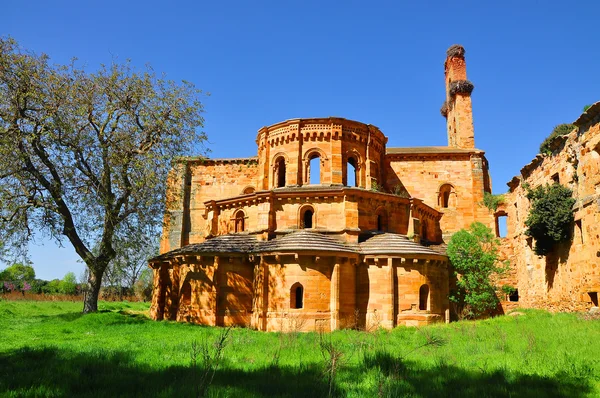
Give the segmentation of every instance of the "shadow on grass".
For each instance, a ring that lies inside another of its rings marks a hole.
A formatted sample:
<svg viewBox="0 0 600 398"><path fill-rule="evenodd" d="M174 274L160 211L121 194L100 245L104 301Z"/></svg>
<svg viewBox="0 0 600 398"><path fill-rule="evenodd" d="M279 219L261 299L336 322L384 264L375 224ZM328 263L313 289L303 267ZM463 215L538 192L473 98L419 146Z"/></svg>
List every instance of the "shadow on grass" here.
<svg viewBox="0 0 600 398"><path fill-rule="evenodd" d="M0 395L31 396L195 396L199 371L189 366L172 366L160 369L136 362L129 352L99 350L93 353L83 353L55 348L26 348L0 354ZM552 397L581 397L592 392L588 379L560 375L554 378L525 375L512 372L495 371L490 373L466 370L443 363L427 369L417 363L399 360L384 353L379 353L364 361L361 366L347 367L340 370L337 391L339 396L404 396L427 397L447 396L468 397L496 397L519 396ZM327 395L328 389L320 367L316 363L299 368L280 366L265 366L250 370L230 369L226 361L217 372L209 391L209 396L224 396L265 397L269 396L304 397L319 397ZM375 380L365 381L366 377L372 377L375 373Z"/></svg>
<svg viewBox="0 0 600 398"><path fill-rule="evenodd" d="M110 397L123 396L194 396L196 392L196 384L200 377L200 370L187 366L175 366L159 369L135 362L128 352L102 352L87 354L54 348L24 348L0 355L0 396L10 395L19 396L102 396ZM217 372L207 396L237 396L252 397L275 396L323 396L327 390L319 369L308 367L300 371L294 368L280 367L264 367L249 371L227 369L227 362Z"/></svg>
<svg viewBox="0 0 600 398"><path fill-rule="evenodd" d="M450 397L587 397L592 391L590 380L585 377L578 377L562 372L552 377L546 377L496 369L488 372L480 370L468 370L454 366L442 361L434 366L426 368L422 364L411 361L402 360L381 351L376 351L363 359L363 369L354 369L354 377L358 377L366 369L378 369L381 375L378 381L378 392L380 396L402 396L431 397L443 396Z"/></svg>

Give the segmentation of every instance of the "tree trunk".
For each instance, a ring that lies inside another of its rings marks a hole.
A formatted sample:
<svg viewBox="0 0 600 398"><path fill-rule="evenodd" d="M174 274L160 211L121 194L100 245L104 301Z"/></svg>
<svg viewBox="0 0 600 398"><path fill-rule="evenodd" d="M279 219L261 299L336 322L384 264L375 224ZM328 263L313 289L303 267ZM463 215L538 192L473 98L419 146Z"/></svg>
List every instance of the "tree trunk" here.
<svg viewBox="0 0 600 398"><path fill-rule="evenodd" d="M84 304L83 313L97 312L98 308L98 302L99 294L103 272L96 269L91 269L90 267L89 272L87 291L84 297Z"/></svg>

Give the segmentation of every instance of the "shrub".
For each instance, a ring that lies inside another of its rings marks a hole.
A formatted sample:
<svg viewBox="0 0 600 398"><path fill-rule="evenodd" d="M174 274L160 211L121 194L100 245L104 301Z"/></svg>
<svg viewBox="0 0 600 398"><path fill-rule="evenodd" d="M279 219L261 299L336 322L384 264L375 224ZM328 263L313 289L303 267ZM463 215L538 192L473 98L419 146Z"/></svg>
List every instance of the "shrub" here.
<svg viewBox="0 0 600 398"><path fill-rule="evenodd" d="M484 196L483 203L488 209L492 211L496 211L499 205L503 203L504 203L504 195L498 194L499 195L494 195L488 192L484 192Z"/></svg>
<svg viewBox="0 0 600 398"><path fill-rule="evenodd" d="M583 108L582 112L585 112L593 105L589 104L587 106L586 104Z"/></svg>
<svg viewBox="0 0 600 398"><path fill-rule="evenodd" d="M525 234L535 239L535 245L534 250L537 255L545 255L551 251L555 244L570 239L570 229L574 220L573 213L573 207L575 200L572 196L572 191L568 188L557 183L548 186L548 184L531 189L526 185L527 197L531 203L531 207L527 218L524 224L528 227Z"/></svg>
<svg viewBox="0 0 600 398"><path fill-rule="evenodd" d="M551 155L553 151L552 149L553 145L552 145L558 136L559 137L564 136L572 132L576 127L575 125L571 124L558 124L553 130L549 136L544 140L540 146L540 153L543 154Z"/></svg>
<svg viewBox="0 0 600 398"><path fill-rule="evenodd" d="M455 304L458 315L468 318L476 318L495 308L500 303L495 293L497 289L491 282L492 276L504 274L508 268L498 262L498 251L499 241L490 228L481 223L477 222L472 224L468 230L462 229L453 235L448 245L447 253L454 270L454 275L457 279L455 290L451 292L450 301Z"/></svg>

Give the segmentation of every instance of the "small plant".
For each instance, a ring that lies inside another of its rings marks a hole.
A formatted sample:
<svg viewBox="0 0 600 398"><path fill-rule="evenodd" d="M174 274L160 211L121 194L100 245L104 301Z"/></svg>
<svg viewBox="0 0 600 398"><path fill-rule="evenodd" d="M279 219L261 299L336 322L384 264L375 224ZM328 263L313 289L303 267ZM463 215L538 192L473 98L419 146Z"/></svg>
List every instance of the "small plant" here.
<svg viewBox="0 0 600 398"><path fill-rule="evenodd" d="M198 370L198 366L200 373L195 384L195 393L196 397L201 397L205 396L208 389L212 383L216 372L221 364L223 357L224 350L228 344L228 338L231 331L232 327L222 329L216 339L213 343L211 348L206 339L199 343L195 340L192 342L190 355L191 359L191 366L195 374ZM198 364L199 360L202 363Z"/></svg>
<svg viewBox="0 0 600 398"><path fill-rule="evenodd" d="M326 338L324 332L320 332L319 347L325 363L324 375L327 381L328 389L328 397L334 396L335 392L335 384L338 371L342 364L342 358L344 354L341 349L334 344L330 334Z"/></svg>
<svg viewBox="0 0 600 398"><path fill-rule="evenodd" d="M383 188L377 181L373 180L371 184L371 191L378 192L383 192Z"/></svg>
<svg viewBox="0 0 600 398"><path fill-rule="evenodd" d="M587 112L587 110L593 105L591 104L587 104L589 105L585 105L583 108L582 112Z"/></svg>
<svg viewBox="0 0 600 398"><path fill-rule="evenodd" d="M539 149L541 154L551 155L553 151L553 144L555 140L559 137L565 136L573 131L577 127L572 124L560 124L555 126L551 133L542 143Z"/></svg>
<svg viewBox="0 0 600 398"><path fill-rule="evenodd" d="M503 285L501 289L501 290L505 295L509 296L515 293L516 292L516 288L512 286L508 285Z"/></svg>
<svg viewBox="0 0 600 398"><path fill-rule="evenodd" d="M504 199L504 195L500 194L495 195L488 192L484 192L483 205L492 211L496 211L499 205L504 203L505 197Z"/></svg>
<svg viewBox="0 0 600 398"><path fill-rule="evenodd" d="M527 196L531 203L529 214L525 222L527 229L524 233L536 240L534 250L537 255L545 255L550 252L557 243L568 240L571 236L570 229L574 220L573 211L575 200L572 196L572 192L569 188L557 183L550 185L547 184L533 189L526 186Z"/></svg>

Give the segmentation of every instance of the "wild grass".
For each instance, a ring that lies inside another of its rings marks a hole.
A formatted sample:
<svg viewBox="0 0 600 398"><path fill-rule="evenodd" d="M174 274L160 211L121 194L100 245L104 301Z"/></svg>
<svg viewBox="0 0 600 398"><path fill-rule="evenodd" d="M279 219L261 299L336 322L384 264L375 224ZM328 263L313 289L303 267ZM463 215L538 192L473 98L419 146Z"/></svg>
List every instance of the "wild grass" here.
<svg viewBox="0 0 600 398"><path fill-rule="evenodd" d="M473 397L600 397L600 320L572 314L554 314L529 310L519 317L502 317L481 321L467 321L421 328L397 328L392 331L378 330L371 332L345 330L323 335L315 333L267 333L235 328L225 333L226 329L167 322L154 322L147 318L148 304L100 302L100 313L81 315L81 303L12 301L4 300L0 302L0 396L93 396L98 397L137 396L159 396L264 397L268 396L297 397L343 396L354 397L442 396Z"/></svg>

